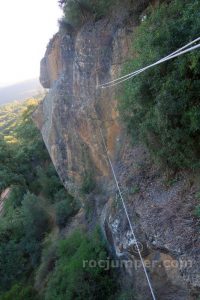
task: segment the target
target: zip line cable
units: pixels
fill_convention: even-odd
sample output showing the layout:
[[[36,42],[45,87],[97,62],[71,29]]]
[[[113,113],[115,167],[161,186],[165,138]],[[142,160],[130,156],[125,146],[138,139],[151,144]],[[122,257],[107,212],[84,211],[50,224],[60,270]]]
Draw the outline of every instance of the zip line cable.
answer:
[[[177,50],[173,52],[167,56],[161,59],[156,62],[145,67],[111,81],[97,86],[97,88],[103,88],[115,86],[136,76],[148,69],[153,67],[164,62],[194,50],[199,48],[200,47],[200,43],[192,47],[188,48],[191,45],[199,41],[200,41],[200,37],[199,37]],[[133,228],[124,199],[122,193],[112,162],[110,158],[108,148],[107,148],[105,139],[100,125],[97,123],[98,125],[106,155],[107,157],[108,163],[110,166],[113,176],[115,182],[122,202],[123,206],[131,231],[138,254],[142,264],[143,270],[145,274],[146,278],[152,297],[153,300],[157,300],[156,299],[150,279],[142,256],[136,236],[134,232]],[[51,113],[50,127],[51,129],[52,123],[52,115]],[[52,114],[53,112],[53,104],[52,106]]]
[[[172,56],[188,47],[193,44],[200,40],[200,37],[192,41],[184,46],[173,52],[167,56],[159,60],[160,62],[167,58]],[[122,79],[125,78],[129,77],[129,76],[134,74],[135,73],[139,71],[134,71],[136,72],[133,72],[124,76],[120,77],[121,78],[116,79],[104,84],[100,85],[101,86],[107,85],[111,83],[113,83]],[[141,70],[147,69],[146,68],[146,67],[142,69]]]
[[[149,69],[157,65],[174,58],[182,55],[186,53],[196,49],[200,47],[200,42],[199,44],[190,48],[180,52],[176,54],[171,56],[171,55],[158,61],[157,62],[142,69],[140,69],[134,72],[127,75],[127,78],[123,79],[117,79],[115,83],[111,84],[111,82],[98,86],[102,88],[103,88],[115,86],[134,77],[148,69]]]
[[[120,196],[126,216],[130,227],[131,231],[136,247],[138,254],[142,264],[143,270],[145,274],[146,278],[151,294],[153,300],[157,300],[156,299],[150,279],[140,250],[138,242],[136,238],[130,218],[128,212],[122,193],[112,162],[110,158],[108,148],[107,148],[105,139],[100,125],[97,122],[99,129],[100,133],[105,150],[107,158],[109,164]],[[167,56],[150,65],[138,70],[128,74],[119,78],[98,86],[96,87],[98,88],[102,88],[111,87],[117,85],[138,75],[146,70],[164,62],[194,50],[200,47],[200,43],[196,45],[189,48],[188,47],[197,42],[200,41],[200,37],[173,52]]]
[[[190,45],[200,40],[200,38],[197,38],[197,39],[193,41],[181,48],[177,50],[169,55],[154,63],[144,68],[138,70],[126,75],[114,80],[104,84],[98,86],[104,88],[106,87],[113,86],[114,86],[114,84],[112,85],[112,83],[117,83],[115,85],[131,78],[148,69],[154,66],[171,59],[186,53],[200,47],[200,44],[197,45],[183,51],[180,51],[186,48]],[[123,79],[125,80],[122,80]]]
[[[149,66],[139,70],[133,73],[129,74],[129,76],[128,77],[113,84],[106,85],[101,86],[101,88],[103,88],[115,86],[134,77],[148,69],[154,66],[162,63],[178,56],[180,56],[188,52],[200,47],[200,44],[197,45],[188,49],[177,54],[163,59]]]
[[[126,75],[111,81],[97,86],[97,88],[103,88],[115,86],[134,77],[148,69],[153,67],[164,62],[172,59],[177,57],[194,50],[200,47],[200,43],[199,43],[196,45],[189,48],[188,47],[193,44],[199,41],[200,41],[200,37],[196,39],[177,50],[165,57],[161,59],[156,62],[145,67],[136,71],[130,73]]]
[[[105,150],[108,162],[111,168],[114,179],[120,196],[123,206],[131,231],[136,247],[138,253],[140,258],[145,275],[147,280],[148,284],[152,297],[153,300],[157,300],[156,299],[150,279],[146,269],[144,261],[142,257],[142,256],[136,236],[134,232],[132,224],[128,213],[124,199],[122,193],[121,189],[119,185],[115,171],[109,155],[108,149],[106,145],[105,139],[100,125],[98,123],[98,125],[102,140]]]
[[[96,87],[99,88],[103,88],[115,86],[136,76],[148,69],[179,56],[194,50],[200,47],[200,43],[192,47],[188,48],[191,45],[199,41],[200,41],[200,37],[199,37],[177,50],[173,52],[167,56],[159,60],[158,61],[143,68],[116,79],[98,86]],[[99,124],[99,128],[102,140],[105,150],[108,162],[111,168],[114,179],[121,199],[123,206],[131,231],[138,254],[142,264],[143,269],[151,294],[153,300],[157,300],[156,299],[150,279],[140,250],[138,242],[136,238],[130,218],[128,212],[122,193],[113,165],[111,161],[102,130],[100,125]],[[53,111],[53,106],[52,109]]]

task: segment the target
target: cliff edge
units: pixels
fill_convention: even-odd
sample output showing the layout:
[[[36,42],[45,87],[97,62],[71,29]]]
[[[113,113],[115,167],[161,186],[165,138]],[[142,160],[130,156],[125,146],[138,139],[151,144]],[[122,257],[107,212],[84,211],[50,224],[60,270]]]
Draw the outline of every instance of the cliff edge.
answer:
[[[141,266],[137,265],[138,259],[125,214],[121,205],[118,193],[110,170],[101,136],[100,127],[106,141],[107,147],[126,200],[129,212],[136,234],[141,246],[141,250],[151,277],[158,299],[179,299],[183,300],[196,299],[200,288],[200,253],[199,248],[200,242],[198,221],[193,214],[193,209],[197,202],[195,195],[198,189],[198,181],[186,173],[180,173],[177,180],[166,186],[167,176],[160,169],[153,164],[146,149],[142,146],[132,146],[120,121],[117,106],[118,91],[114,88],[104,89],[99,89],[98,85],[119,76],[122,66],[132,54],[131,45],[134,39],[134,33],[138,23],[128,10],[124,9],[118,14],[96,21],[92,20],[87,22],[77,31],[59,31],[49,43],[45,56],[41,62],[41,73],[40,78],[42,86],[49,89],[48,94],[33,115],[34,120],[41,132],[47,148],[58,173],[64,185],[70,192],[78,197],[82,197],[80,192],[85,177],[91,177],[95,182],[95,188],[83,200],[83,206],[88,205],[92,212],[89,223],[93,224],[100,223],[103,229],[111,250],[118,259],[134,262],[132,266],[125,266],[125,284],[132,284],[140,297],[137,299],[151,299],[146,281]]]

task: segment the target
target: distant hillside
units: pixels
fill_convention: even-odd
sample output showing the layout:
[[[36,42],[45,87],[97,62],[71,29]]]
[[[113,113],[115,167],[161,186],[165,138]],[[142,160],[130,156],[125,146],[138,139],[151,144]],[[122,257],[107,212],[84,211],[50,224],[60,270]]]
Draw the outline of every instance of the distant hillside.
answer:
[[[27,100],[23,101],[14,101],[11,103],[3,105],[0,105],[0,139],[2,134],[4,136],[4,140],[9,141],[11,137],[12,138],[13,131],[15,131],[17,125],[24,111],[26,111],[27,107],[36,106],[42,99],[41,97],[37,97],[37,99],[35,98],[31,98]]]
[[[13,102],[13,101],[18,100],[24,100],[27,98],[29,98],[39,94],[43,93],[44,90],[40,84],[38,79],[33,79],[29,80],[12,85],[0,88],[0,105]]]

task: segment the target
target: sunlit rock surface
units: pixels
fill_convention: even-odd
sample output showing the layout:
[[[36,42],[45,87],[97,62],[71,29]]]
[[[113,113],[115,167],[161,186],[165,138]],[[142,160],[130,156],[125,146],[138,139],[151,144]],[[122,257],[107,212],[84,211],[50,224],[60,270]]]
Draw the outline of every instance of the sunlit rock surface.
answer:
[[[117,108],[117,99],[119,91],[113,88],[105,89],[99,89],[98,85],[118,77],[123,65],[133,54],[131,50],[131,44],[134,39],[136,24],[133,17],[129,17],[129,12],[121,12],[120,16],[87,23],[77,32],[58,33],[51,40],[41,64],[41,73],[40,78],[42,85],[51,90],[32,117],[41,131],[52,160],[63,183],[70,192],[78,196],[85,174],[91,172],[97,184],[95,191],[88,197],[93,211],[93,224],[100,223],[110,246],[110,250],[120,259],[131,260],[137,264],[138,258],[130,231],[108,163],[100,131],[102,129],[103,135],[126,201],[131,220],[145,260],[150,265],[148,269],[159,300],[180,299],[184,300],[197,299],[198,291],[200,284],[200,248],[199,225],[193,214],[193,209],[197,202],[195,194],[198,189],[198,184],[190,174],[180,174],[177,180],[170,185],[166,185],[167,178],[152,163],[146,150],[140,146],[132,146],[119,119]],[[142,268],[134,271],[134,267],[125,267],[125,285],[133,285],[142,300],[151,299]]]

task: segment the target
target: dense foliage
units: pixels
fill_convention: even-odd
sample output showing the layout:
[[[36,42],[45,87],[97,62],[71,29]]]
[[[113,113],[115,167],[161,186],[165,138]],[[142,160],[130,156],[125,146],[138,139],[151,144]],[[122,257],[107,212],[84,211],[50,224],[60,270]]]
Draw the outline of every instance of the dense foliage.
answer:
[[[200,75],[200,53],[197,49],[196,51],[162,64],[153,68],[126,82],[120,102],[120,111],[128,130],[132,137],[134,142],[141,141],[146,145],[156,160],[172,168],[200,168],[200,101],[199,97]],[[124,70],[124,74],[145,66],[165,56],[199,36],[200,20],[199,16],[200,4],[199,0],[177,0],[162,4],[158,9],[149,10],[146,18],[141,24],[134,39],[134,47],[135,57],[126,66]]]
[[[34,291],[28,288],[23,288],[24,282],[30,279],[34,271],[39,266],[45,235],[55,226],[53,222],[53,215],[57,216],[56,207],[62,204],[63,212],[66,215],[62,217],[62,227],[67,223],[69,216],[71,216],[76,212],[78,208],[77,204],[71,196],[66,192],[61,183],[51,162],[47,151],[38,130],[33,123],[31,119],[32,112],[38,103],[37,100],[32,99],[24,103],[17,103],[0,108],[1,124],[0,149],[0,195],[5,189],[9,189],[9,197],[5,202],[3,212],[0,212],[0,299],[17,299],[14,294],[19,294],[18,299],[35,299],[34,296]]]
[[[96,261],[103,259],[107,260],[108,254],[98,229],[91,237],[81,230],[74,233],[68,238],[63,238],[63,229],[68,223],[70,218],[79,211],[80,205],[62,186],[49,157],[39,133],[31,119],[31,114],[39,101],[30,100],[17,108],[18,103],[12,106],[0,108],[0,116],[2,116],[0,147],[0,162],[1,166],[0,177],[0,192],[9,189],[9,195],[0,214],[0,300],[54,300],[87,299],[117,299],[117,283],[113,271],[98,267],[92,268],[88,265],[84,268],[83,261],[92,259]],[[84,191],[88,193],[95,187],[90,175],[85,182]],[[4,138],[9,134],[9,139]]]
[[[5,293],[0,299],[3,300],[39,300],[39,298],[34,290],[31,286],[24,286],[17,284],[13,286],[11,290]]]
[[[75,299],[79,300],[86,299],[92,300],[111,299],[117,299],[113,297],[116,294],[117,290],[116,280],[111,270],[106,270],[106,268],[92,267],[87,263],[84,267],[83,262],[92,260],[96,262],[100,260],[108,260],[108,254],[105,250],[105,246],[97,229],[94,234],[89,238],[84,232],[78,231],[73,233],[68,239],[59,241],[59,244],[55,268],[50,277],[45,296],[45,300],[66,300],[64,299],[70,300]]]
[[[79,26],[87,20],[88,20],[88,16],[98,19],[104,16],[109,12],[112,7],[118,3],[118,0],[117,3],[113,0],[78,0],[80,1],[74,0],[60,0],[59,2],[61,6],[63,9],[66,22],[68,22],[72,25],[75,26]]]
[[[75,214],[75,212],[79,210],[79,206],[77,202],[73,200],[75,199],[69,195],[66,198],[66,193],[64,190],[60,190],[56,195],[56,198],[60,199],[57,202],[55,207],[56,213],[56,223],[59,227],[60,228],[65,227],[66,224],[69,218]]]

